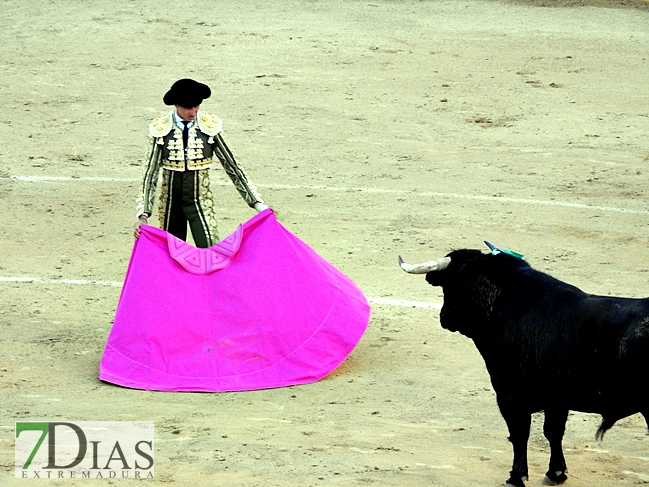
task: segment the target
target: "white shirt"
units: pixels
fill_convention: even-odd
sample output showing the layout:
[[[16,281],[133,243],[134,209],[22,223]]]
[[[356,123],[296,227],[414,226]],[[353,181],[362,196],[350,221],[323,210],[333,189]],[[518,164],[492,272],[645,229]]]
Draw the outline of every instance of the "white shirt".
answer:
[[[190,121],[188,122],[181,118],[175,110],[174,112],[174,119],[176,126],[182,130],[183,130],[186,123],[188,128],[192,127],[194,123],[194,121]]]

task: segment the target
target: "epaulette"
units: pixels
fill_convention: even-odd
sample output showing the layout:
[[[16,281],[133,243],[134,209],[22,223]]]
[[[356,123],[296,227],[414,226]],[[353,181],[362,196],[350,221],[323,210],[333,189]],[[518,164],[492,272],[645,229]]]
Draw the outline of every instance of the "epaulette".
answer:
[[[197,120],[200,130],[207,135],[214,136],[221,132],[222,128],[222,120],[216,116],[203,112],[198,112]]]
[[[157,138],[162,137],[166,135],[170,132],[172,128],[172,124],[173,112],[169,112],[169,113],[154,120],[149,126],[150,135]]]

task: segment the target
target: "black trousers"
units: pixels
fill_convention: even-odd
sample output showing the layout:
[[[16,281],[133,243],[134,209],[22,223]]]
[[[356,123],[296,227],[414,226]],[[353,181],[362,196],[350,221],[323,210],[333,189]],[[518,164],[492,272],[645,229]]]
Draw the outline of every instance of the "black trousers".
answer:
[[[163,229],[182,240],[186,240],[188,224],[196,247],[205,248],[212,246],[218,239],[217,235],[213,235],[207,222],[207,218],[203,208],[204,202],[200,198],[200,184],[198,171],[173,171],[169,181],[169,196],[167,202],[163,224]]]

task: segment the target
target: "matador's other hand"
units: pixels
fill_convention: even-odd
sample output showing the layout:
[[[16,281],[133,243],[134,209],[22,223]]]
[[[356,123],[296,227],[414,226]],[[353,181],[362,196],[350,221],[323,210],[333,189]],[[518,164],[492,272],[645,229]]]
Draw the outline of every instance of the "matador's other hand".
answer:
[[[279,214],[274,208],[270,208],[266,205],[263,203],[258,202],[254,204],[254,209],[259,213],[260,213],[268,209],[272,211],[276,218],[279,218]]]

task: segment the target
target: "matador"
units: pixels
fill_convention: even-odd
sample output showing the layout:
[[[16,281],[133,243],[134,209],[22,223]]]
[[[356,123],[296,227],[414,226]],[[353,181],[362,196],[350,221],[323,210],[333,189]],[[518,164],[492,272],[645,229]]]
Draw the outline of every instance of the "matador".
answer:
[[[163,98],[164,104],[175,107],[172,111],[154,120],[149,126],[150,144],[146,161],[146,168],[140,193],[137,199],[137,222],[135,226],[135,238],[139,237],[139,227],[147,222],[152,213],[159,175],[162,171],[158,212],[160,228],[185,241],[189,224],[195,245],[204,248],[214,245],[218,240],[213,194],[210,185],[209,171],[216,157],[242,197],[249,206],[260,212],[268,209],[254,185],[250,184],[246,175],[224,140],[222,132],[222,120],[215,116],[199,110],[201,103],[212,95],[209,86],[190,79],[182,79],[175,82]]]

